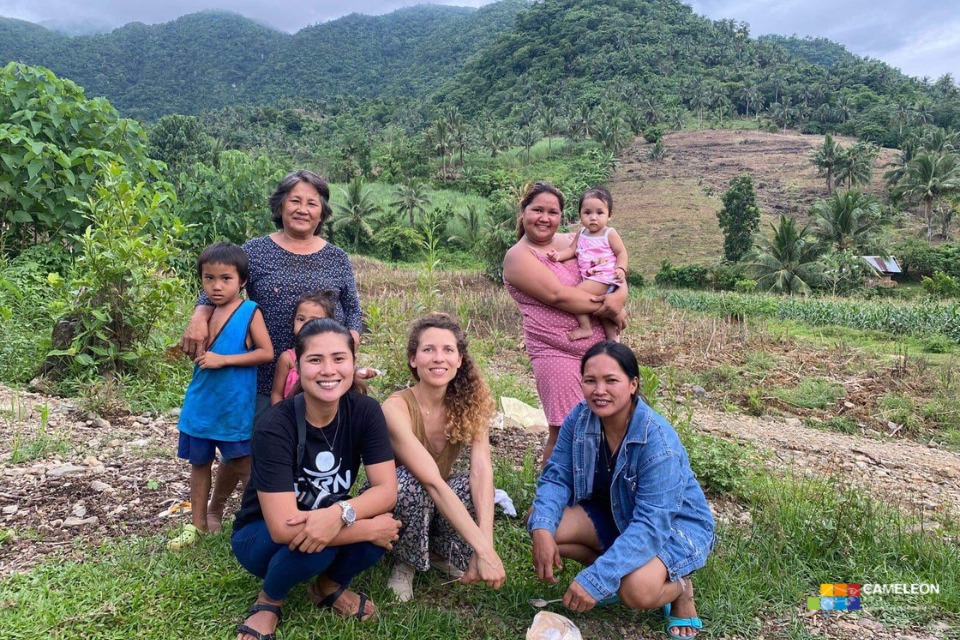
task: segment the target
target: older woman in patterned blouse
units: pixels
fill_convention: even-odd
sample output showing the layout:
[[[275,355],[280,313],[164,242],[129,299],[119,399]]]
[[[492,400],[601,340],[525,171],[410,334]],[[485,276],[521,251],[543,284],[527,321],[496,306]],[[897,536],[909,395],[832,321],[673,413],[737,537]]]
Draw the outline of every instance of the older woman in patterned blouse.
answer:
[[[318,176],[309,170],[301,170],[286,175],[268,200],[277,232],[249,240],[243,246],[250,259],[249,279],[246,284],[247,296],[261,308],[276,356],[274,361],[258,368],[257,381],[257,415],[270,406],[270,394],[277,357],[293,346],[292,322],[297,301],[302,294],[327,288],[339,293],[335,319],[349,329],[358,344],[361,325],[361,311],[353,269],[346,253],[320,236],[323,224],[331,214],[329,186]],[[202,294],[180,344],[191,359],[204,352],[212,336],[208,336],[207,319],[214,308]],[[209,510],[212,529],[217,531],[225,502],[238,480],[219,476]]]

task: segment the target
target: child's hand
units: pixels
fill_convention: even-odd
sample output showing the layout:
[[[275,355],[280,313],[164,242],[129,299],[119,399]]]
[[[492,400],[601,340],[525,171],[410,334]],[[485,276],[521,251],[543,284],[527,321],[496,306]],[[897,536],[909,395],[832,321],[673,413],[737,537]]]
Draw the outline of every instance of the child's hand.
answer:
[[[623,267],[616,267],[614,274],[614,280],[617,282],[622,284],[625,281],[626,271]]]
[[[549,260],[556,262],[559,260],[559,253],[556,249],[551,249],[546,254]]]
[[[198,356],[193,362],[202,369],[218,369],[226,366],[225,357],[219,354],[207,351]]]

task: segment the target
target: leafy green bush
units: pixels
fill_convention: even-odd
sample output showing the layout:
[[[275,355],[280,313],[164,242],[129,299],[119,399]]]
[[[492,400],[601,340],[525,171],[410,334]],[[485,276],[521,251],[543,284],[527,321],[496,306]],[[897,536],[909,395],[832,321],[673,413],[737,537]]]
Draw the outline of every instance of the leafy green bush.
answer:
[[[183,225],[169,210],[175,199],[170,185],[161,182],[148,186],[141,182],[135,183],[122,166],[114,164],[109,167],[102,183],[98,183],[86,202],[74,201],[90,225],[78,239],[80,252],[66,281],[59,281],[62,294],[56,304],[57,316],[68,328],[62,332],[70,337],[69,345],[59,345],[49,354],[58,358],[66,376],[88,379],[108,373],[135,369],[146,354],[164,350],[164,344],[151,344],[151,331],[159,321],[170,318],[184,284],[171,274],[171,263],[176,254],[176,240],[183,232]]]
[[[815,377],[805,377],[793,388],[776,388],[773,392],[774,396],[784,402],[795,407],[811,409],[824,409],[835,403],[844,396],[844,386],[827,379]]]
[[[661,140],[665,132],[663,127],[659,126],[650,126],[643,131],[643,136],[646,141],[650,143],[655,143]]]
[[[638,290],[645,286],[645,278],[642,274],[631,269],[628,269],[626,277],[626,281],[629,287],[633,289]]]
[[[655,277],[656,284],[660,286],[684,288],[701,289],[707,285],[708,269],[704,266],[692,264],[690,265],[683,265],[674,267],[669,261],[663,260],[660,265],[660,269]]]
[[[0,71],[0,153],[3,169],[0,173],[0,233],[6,236],[7,247],[15,252],[37,242],[72,242],[75,234],[82,232],[88,221],[71,203],[74,198],[83,198],[96,182],[104,178],[108,165],[114,163],[124,167],[138,180],[159,177],[159,165],[146,156],[146,135],[136,121],[121,118],[105,98],[86,99],[82,89],[71,81],[59,79],[48,69],[11,62]]]
[[[924,291],[933,298],[955,298],[960,297],[960,279],[954,277],[938,270],[930,277],[923,277],[921,282]]]

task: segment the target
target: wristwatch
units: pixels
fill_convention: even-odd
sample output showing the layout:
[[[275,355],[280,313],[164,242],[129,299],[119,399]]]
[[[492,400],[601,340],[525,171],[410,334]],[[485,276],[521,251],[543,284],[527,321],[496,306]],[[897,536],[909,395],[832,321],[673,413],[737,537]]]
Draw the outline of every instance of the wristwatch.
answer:
[[[336,503],[342,510],[342,521],[345,526],[348,527],[354,524],[356,520],[356,513],[352,505],[347,501],[340,501]]]

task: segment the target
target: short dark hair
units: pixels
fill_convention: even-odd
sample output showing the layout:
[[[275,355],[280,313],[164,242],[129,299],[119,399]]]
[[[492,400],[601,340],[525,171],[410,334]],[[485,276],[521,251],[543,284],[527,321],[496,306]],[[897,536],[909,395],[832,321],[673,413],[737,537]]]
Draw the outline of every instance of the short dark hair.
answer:
[[[317,236],[321,235],[323,225],[332,213],[332,209],[329,203],[330,193],[328,184],[314,172],[304,169],[289,173],[283,178],[269,198],[268,203],[272,213],[272,219],[277,229],[283,229],[282,214],[282,207],[291,190],[299,183],[305,182],[315,188],[321,198],[321,207],[320,220],[314,232]]]
[[[324,312],[327,318],[334,318],[339,297],[336,291],[329,289],[323,289],[305,293],[299,297],[294,308],[294,319],[301,304],[308,302],[318,305]]]
[[[586,363],[594,357],[603,354],[607,355],[616,361],[620,368],[628,377],[631,380],[639,378],[639,364],[635,355],[632,350],[621,343],[609,340],[605,340],[597,343],[590,347],[582,357],[580,365],[580,372],[582,377],[584,372]]]
[[[563,193],[551,184],[546,182],[535,182],[527,188],[520,201],[520,213],[539,195],[543,193],[548,193],[554,195],[558,200],[561,212],[565,205],[565,199]],[[518,216],[517,225],[517,240],[523,237],[524,233],[522,221]]]
[[[207,264],[222,264],[235,266],[241,281],[245,284],[249,277],[249,258],[245,251],[238,245],[226,242],[217,242],[206,247],[200,254],[197,260],[197,271],[198,277],[202,277],[203,266]]]
[[[613,201],[611,193],[604,186],[596,186],[589,189],[582,194],[578,203],[578,214],[582,209],[584,201],[589,198],[594,198],[602,200],[607,206],[608,213],[612,218],[613,210]]]

